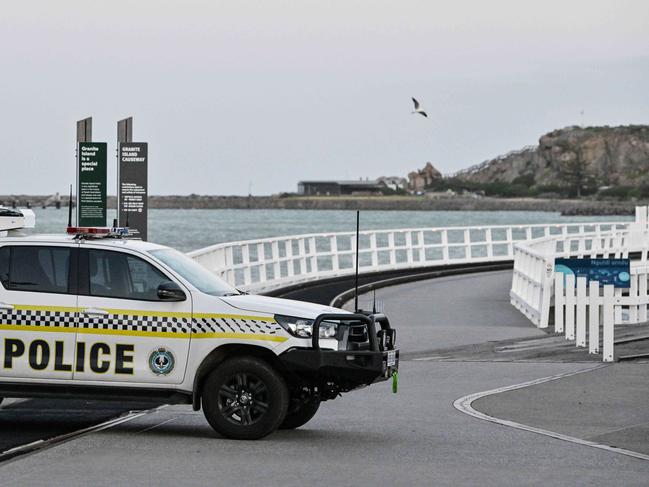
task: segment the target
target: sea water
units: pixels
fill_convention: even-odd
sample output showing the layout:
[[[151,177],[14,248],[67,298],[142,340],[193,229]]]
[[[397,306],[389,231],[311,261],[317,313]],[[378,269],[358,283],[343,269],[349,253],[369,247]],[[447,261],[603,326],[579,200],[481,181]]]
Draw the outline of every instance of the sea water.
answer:
[[[149,214],[149,241],[171,246],[185,252],[218,243],[298,234],[332,232],[355,232],[356,212],[351,210],[288,210],[266,209],[150,209]],[[362,211],[360,217],[361,230],[461,226],[531,224],[606,221],[630,221],[634,217],[626,216],[585,217],[581,216],[565,217],[553,212],[520,211]],[[59,210],[52,208],[43,209],[36,208],[36,227],[34,233],[62,233],[67,225],[68,213],[66,207]],[[116,213],[109,211],[107,224],[111,225]]]

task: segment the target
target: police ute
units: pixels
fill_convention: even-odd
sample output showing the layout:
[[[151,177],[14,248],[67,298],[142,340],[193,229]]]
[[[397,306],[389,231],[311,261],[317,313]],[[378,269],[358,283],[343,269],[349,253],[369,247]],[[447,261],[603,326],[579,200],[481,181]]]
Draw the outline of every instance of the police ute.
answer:
[[[32,210],[0,209],[0,397],[63,397],[108,399],[121,401],[150,399],[169,404],[191,404],[196,411],[202,408],[207,421],[221,436],[237,439],[258,439],[276,430],[298,428],[315,416],[321,402],[333,399],[343,393],[390,378],[396,383],[399,353],[395,346],[395,331],[383,314],[359,311],[354,313],[321,305],[244,293],[231,286],[181,252],[168,247],[131,238],[127,228],[69,228],[61,235],[26,234],[23,229],[35,226]]]

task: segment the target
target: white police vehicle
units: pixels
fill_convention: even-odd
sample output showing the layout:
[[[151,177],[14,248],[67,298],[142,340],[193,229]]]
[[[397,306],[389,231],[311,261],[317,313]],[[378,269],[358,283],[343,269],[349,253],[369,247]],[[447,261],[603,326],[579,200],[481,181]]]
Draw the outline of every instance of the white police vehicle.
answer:
[[[107,229],[68,229],[70,234],[57,236],[16,234],[33,219],[31,213],[0,208],[0,397],[76,397],[126,400],[148,398],[167,403],[189,403],[197,410],[202,407],[209,424],[223,436],[240,439],[257,439],[279,428],[297,428],[313,418],[321,401],[333,399],[342,393],[397,375],[398,353],[394,346],[395,333],[384,315],[354,314],[321,305],[241,293],[180,252],[164,246],[126,238]]]

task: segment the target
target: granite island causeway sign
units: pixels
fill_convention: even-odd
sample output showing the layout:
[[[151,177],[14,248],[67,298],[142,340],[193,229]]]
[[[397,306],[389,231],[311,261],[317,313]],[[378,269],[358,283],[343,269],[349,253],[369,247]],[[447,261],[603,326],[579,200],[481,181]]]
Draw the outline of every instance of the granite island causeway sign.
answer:
[[[148,184],[148,143],[140,142],[123,142],[119,144],[118,159],[118,212],[120,225],[129,227],[137,230],[143,240],[147,240]]]

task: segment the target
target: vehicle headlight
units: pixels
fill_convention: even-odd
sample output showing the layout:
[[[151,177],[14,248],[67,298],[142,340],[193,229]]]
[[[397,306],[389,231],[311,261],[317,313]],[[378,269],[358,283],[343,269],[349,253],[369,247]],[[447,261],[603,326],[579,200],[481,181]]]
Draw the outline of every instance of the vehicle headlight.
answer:
[[[275,320],[287,331],[294,336],[302,338],[311,338],[313,329],[314,320],[310,319],[287,316],[279,315],[275,315]],[[337,333],[338,325],[337,323],[324,321],[319,324],[319,338],[335,338]]]

